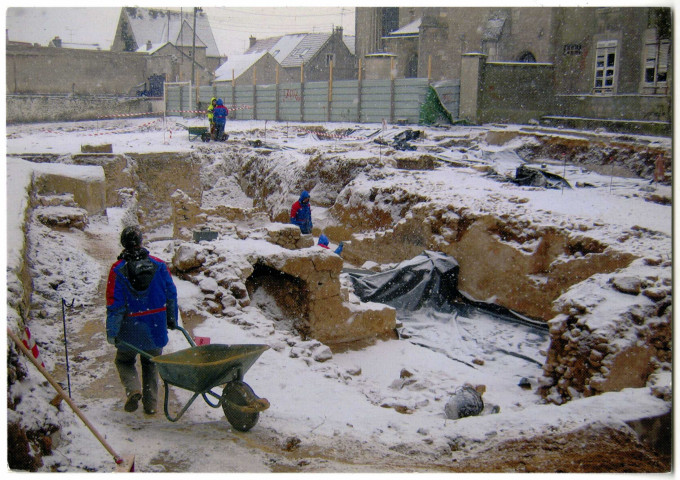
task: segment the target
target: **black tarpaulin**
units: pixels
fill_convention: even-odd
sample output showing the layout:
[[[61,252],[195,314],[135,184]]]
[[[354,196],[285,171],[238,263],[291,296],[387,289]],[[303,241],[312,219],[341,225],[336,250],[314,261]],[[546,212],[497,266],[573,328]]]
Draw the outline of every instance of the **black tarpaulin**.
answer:
[[[458,290],[459,265],[455,258],[440,252],[424,251],[423,253],[409,260],[402,262],[394,268],[387,271],[373,274],[348,272],[356,295],[364,302],[375,302],[389,305],[399,310],[415,311],[424,308],[431,308],[439,312],[468,314],[475,309],[480,309],[496,316],[532,326],[546,329],[546,324],[525,317],[505,307],[491,303],[477,300]]]
[[[516,170],[516,175],[514,181],[517,185],[531,186],[535,186],[547,188],[571,188],[571,186],[563,177],[546,171],[542,169],[540,170],[520,165]]]
[[[450,310],[450,305],[458,297],[457,287],[459,265],[454,258],[438,252],[424,251],[421,255],[400,263],[396,268],[383,272],[367,275],[350,273],[356,295],[364,302],[374,302],[387,304],[398,309],[415,310],[425,307],[431,307],[437,310]]]

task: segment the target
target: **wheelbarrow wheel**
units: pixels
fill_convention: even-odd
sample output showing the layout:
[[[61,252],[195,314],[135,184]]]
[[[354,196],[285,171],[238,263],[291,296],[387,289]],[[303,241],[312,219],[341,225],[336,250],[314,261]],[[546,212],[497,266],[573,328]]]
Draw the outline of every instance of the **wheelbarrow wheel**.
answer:
[[[222,397],[222,406],[226,417],[232,427],[239,431],[246,432],[257,424],[259,417],[259,411],[252,407],[253,403],[264,399],[259,399],[254,393],[249,385],[241,381],[235,380],[225,385],[223,392]]]
[[[210,134],[206,132],[206,133],[201,134],[201,138],[203,142],[209,142],[210,140]]]

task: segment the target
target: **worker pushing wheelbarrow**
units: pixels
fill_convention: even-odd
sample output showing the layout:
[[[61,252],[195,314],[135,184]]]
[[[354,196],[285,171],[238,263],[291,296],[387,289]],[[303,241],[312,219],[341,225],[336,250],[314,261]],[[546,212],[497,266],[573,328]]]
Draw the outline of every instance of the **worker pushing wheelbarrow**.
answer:
[[[258,421],[260,412],[270,407],[268,399],[258,397],[243,379],[245,374],[265,350],[269,349],[268,345],[252,344],[238,344],[234,345],[212,344],[197,346],[186,330],[177,325],[176,329],[181,331],[192,347],[168,354],[153,356],[120,339],[116,342],[133,350],[156,364],[165,389],[164,411],[167,419],[172,422],[178,421],[200,394],[211,408],[222,408],[227,419],[234,429],[244,432],[250,430]],[[169,412],[169,384],[195,393],[174,418]],[[212,388],[224,385],[221,395],[213,392]],[[213,397],[217,402],[211,401],[208,396]]]

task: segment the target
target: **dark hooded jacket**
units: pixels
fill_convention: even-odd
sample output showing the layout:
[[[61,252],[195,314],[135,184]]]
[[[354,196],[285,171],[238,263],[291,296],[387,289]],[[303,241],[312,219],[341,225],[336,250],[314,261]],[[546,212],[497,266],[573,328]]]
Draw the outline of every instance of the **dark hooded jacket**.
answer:
[[[309,202],[310,195],[307,191],[303,191],[298,200],[293,205],[291,209],[291,223],[299,226],[303,234],[310,234],[313,228],[311,214],[311,208]]]

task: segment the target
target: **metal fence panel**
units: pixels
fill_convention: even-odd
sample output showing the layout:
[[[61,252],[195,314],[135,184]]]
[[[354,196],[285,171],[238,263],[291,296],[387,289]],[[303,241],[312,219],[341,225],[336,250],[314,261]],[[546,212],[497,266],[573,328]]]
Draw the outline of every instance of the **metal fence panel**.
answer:
[[[241,120],[265,120],[323,122],[355,122],[374,123],[403,121],[418,124],[421,106],[425,103],[430,86],[428,79],[415,78],[390,80],[365,80],[360,83],[356,80],[333,81],[329,105],[329,82],[287,83],[276,85],[236,85],[201,86],[198,90],[199,105],[191,95],[192,90],[187,83],[166,84],[166,111],[172,115],[192,116],[206,109],[212,97],[222,98],[225,104],[230,110],[229,118]],[[432,84],[441,102],[454,119],[458,119],[460,99],[460,80],[446,80]]]
[[[358,98],[358,81],[338,81],[333,83],[332,99],[331,106],[331,121],[340,122],[356,122],[358,118],[358,109],[359,105]]]
[[[362,82],[361,95],[361,122],[366,123],[379,123],[385,120],[390,121],[391,105],[391,80],[366,80]]]
[[[328,118],[328,82],[310,82],[305,84],[304,91],[303,120],[306,121],[326,122]]]
[[[258,85],[256,89],[256,93],[255,97],[256,101],[255,105],[257,118],[259,120],[276,120],[276,110],[277,92],[276,85]]]
[[[301,121],[302,91],[302,85],[299,83],[288,83],[279,85],[279,99],[280,103],[279,108],[279,119],[283,121]]]
[[[235,105],[234,112],[235,114],[233,118],[240,120],[247,120],[254,119],[255,112],[254,105],[254,91],[252,85],[236,85],[234,90],[235,94]]]
[[[426,98],[429,86],[427,79],[398,79],[394,81],[394,116],[393,121],[400,121],[404,120],[408,123],[418,123],[420,115],[420,109]]]

